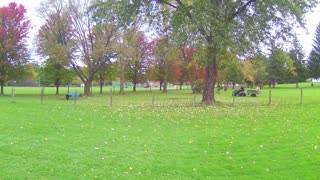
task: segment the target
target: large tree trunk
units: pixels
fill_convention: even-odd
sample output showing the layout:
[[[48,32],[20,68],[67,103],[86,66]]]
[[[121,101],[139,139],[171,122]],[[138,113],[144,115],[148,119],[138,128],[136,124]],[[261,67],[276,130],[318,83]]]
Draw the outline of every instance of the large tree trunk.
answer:
[[[124,74],[125,68],[124,59],[123,61],[122,57],[120,57],[120,89],[119,94],[123,95],[125,94],[124,91]]]
[[[1,95],[4,95],[4,80],[1,80],[0,84],[1,82]]]
[[[161,92],[166,93],[168,92],[167,88],[167,84],[168,84],[166,80],[164,80],[163,85],[163,91]]]
[[[58,80],[55,81],[56,93],[54,94],[59,95],[59,91],[60,81]]]
[[[166,60],[163,67],[164,67],[163,72],[163,91],[161,92],[166,93],[168,92],[168,70],[169,66],[168,68],[167,58]]]
[[[216,65],[209,65],[208,64],[206,72],[207,70],[206,78],[204,84],[203,94],[202,98],[202,102],[205,104],[211,105],[215,103],[214,94],[215,77]]]
[[[133,82],[133,92],[136,92],[136,88],[137,84],[136,82]]]
[[[208,62],[206,72],[206,77],[205,77],[203,93],[202,99],[202,103],[209,105],[213,105],[215,103],[214,92],[214,87],[216,82],[217,68],[217,51],[212,43],[210,43],[211,38],[210,37],[208,49],[207,55],[208,53]]]
[[[162,90],[163,84],[163,80],[161,79],[160,78],[159,84],[160,88],[159,86],[160,90],[161,92]]]
[[[104,81],[105,81],[105,78],[103,76],[101,72],[101,67],[100,67],[100,78],[99,79],[101,80],[99,81],[99,86],[100,86],[100,94],[102,94],[103,92]],[[100,65],[101,66],[101,65]]]
[[[136,85],[138,81],[137,74],[136,70],[133,75],[132,81],[133,85],[133,92],[136,92]]]
[[[89,80],[85,82],[84,85],[84,94],[87,95],[91,95],[91,89],[92,81],[89,81]]]
[[[104,93],[103,92],[103,87],[104,83],[100,81],[100,94]]]
[[[59,95],[59,85],[56,85],[56,95]]]

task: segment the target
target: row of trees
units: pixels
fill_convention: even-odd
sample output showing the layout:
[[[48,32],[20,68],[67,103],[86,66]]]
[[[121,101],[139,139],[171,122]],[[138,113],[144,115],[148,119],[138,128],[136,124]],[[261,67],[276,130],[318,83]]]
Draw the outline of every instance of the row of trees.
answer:
[[[292,1],[275,0],[271,1],[241,0],[201,1],[159,0],[155,1],[135,0],[112,0],[96,1],[84,0],[80,1],[72,0],[44,0],[37,12],[46,20],[40,29],[36,39],[37,51],[45,61],[41,68],[40,75],[56,85],[58,94],[59,86],[63,83],[69,83],[75,75],[85,85],[84,90],[85,94],[90,95],[92,82],[99,82],[102,91],[103,84],[116,78],[120,79],[120,93],[124,93],[124,82],[129,81],[133,83],[133,91],[136,91],[136,84],[148,80],[160,81],[160,90],[167,92],[167,82],[183,85],[185,83],[191,84],[195,91],[202,91],[203,95],[202,102],[206,104],[214,104],[214,88],[216,84],[229,82],[254,84],[252,83],[299,82],[305,80],[308,76],[308,67],[302,63],[304,58],[301,46],[297,42],[291,27],[297,25],[304,26],[303,15],[318,3],[318,0]],[[287,52],[282,49],[290,40],[292,49]],[[311,54],[311,63],[315,62],[316,49]],[[262,53],[267,47],[271,47],[269,51]],[[312,73],[315,66],[311,64],[310,68]],[[2,78],[3,82],[10,78]]]

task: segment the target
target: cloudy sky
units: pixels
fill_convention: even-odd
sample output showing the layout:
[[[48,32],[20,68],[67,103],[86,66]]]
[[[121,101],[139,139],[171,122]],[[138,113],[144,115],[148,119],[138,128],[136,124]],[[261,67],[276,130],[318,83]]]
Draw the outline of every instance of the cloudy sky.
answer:
[[[319,19],[320,15],[320,6],[319,6],[314,9],[314,11],[307,14],[306,13],[307,26],[306,24],[307,29],[306,30],[298,29],[297,31],[299,40],[303,47],[306,54],[307,55],[308,55],[312,48],[312,44],[316,27],[318,23],[320,23]],[[37,14],[35,10],[40,4],[41,0],[0,0],[0,7],[5,6],[6,6],[11,2],[15,2],[18,4],[22,4],[26,7],[27,11],[27,16],[30,20],[31,18],[32,29],[30,32],[30,39],[32,39],[36,34],[39,27],[42,24],[43,20],[37,16]],[[31,40],[29,41],[32,42]]]

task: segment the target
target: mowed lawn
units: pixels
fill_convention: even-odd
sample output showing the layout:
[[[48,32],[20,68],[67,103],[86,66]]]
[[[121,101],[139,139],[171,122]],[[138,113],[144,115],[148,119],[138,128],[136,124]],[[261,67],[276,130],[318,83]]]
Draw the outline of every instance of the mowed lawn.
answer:
[[[303,91],[301,97],[301,90],[289,87],[277,88],[271,91],[272,96],[270,105],[269,89],[263,89],[262,94],[257,97],[238,97],[233,99],[230,90],[216,94],[217,106],[200,106],[201,95],[194,96],[190,90],[171,90],[166,94],[160,93],[156,90],[141,89],[136,93],[132,93],[126,88],[127,94],[122,97],[115,92],[111,99],[109,89],[105,90],[104,94],[100,95],[97,88],[93,96],[67,100],[64,95],[67,89],[61,88],[61,96],[55,96],[53,88],[45,88],[42,104],[40,96],[41,88],[15,88],[15,98],[10,97],[11,87],[6,87],[6,95],[0,97],[0,179],[320,179],[320,89],[307,87]],[[82,89],[70,89],[74,92]]]

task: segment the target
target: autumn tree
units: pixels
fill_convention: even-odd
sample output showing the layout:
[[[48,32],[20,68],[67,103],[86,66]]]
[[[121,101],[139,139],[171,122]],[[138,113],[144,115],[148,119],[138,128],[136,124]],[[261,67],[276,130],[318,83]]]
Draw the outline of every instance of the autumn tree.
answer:
[[[181,64],[177,61],[181,61],[182,57],[178,56],[177,57],[177,52],[179,52],[178,48],[173,44],[169,41],[168,36],[162,36],[164,37],[160,38],[155,47],[154,54],[155,58],[154,59],[154,66],[156,67],[158,74],[158,79],[156,79],[160,81],[160,90],[165,93],[167,92],[167,86],[170,81],[172,82],[176,81],[180,78],[181,74]]]
[[[0,7],[0,84],[1,88],[0,93],[2,96],[4,93],[4,85],[6,81],[13,79],[12,74],[22,74],[18,72],[23,69],[22,67],[28,62],[29,58],[29,54],[28,52],[26,40],[29,28],[30,28],[30,21],[25,16],[26,10],[23,5],[18,5],[15,3],[11,3],[6,7]]]
[[[126,68],[127,74],[127,79],[131,81],[133,84],[133,92],[136,92],[136,85],[140,82],[144,81],[145,77],[146,71],[150,63],[149,62],[152,50],[147,38],[144,33],[145,32],[138,31],[140,32],[135,32],[129,36],[127,40],[129,44],[126,50],[126,56],[127,62],[126,60],[127,70]]]
[[[183,72],[182,73],[183,61],[183,55],[180,50],[179,52],[179,47],[174,44],[172,43],[174,42],[167,41],[164,36],[163,39],[159,39],[154,52],[155,57],[154,60],[154,64],[157,68],[156,72],[158,72],[158,79],[160,82],[160,88],[163,92],[167,92],[167,85],[168,83],[175,84],[180,84],[182,80]]]
[[[182,83],[185,81],[182,79],[183,75],[183,71],[182,56],[181,58],[180,54],[172,54],[172,59],[171,59],[169,68],[168,73],[168,82],[170,82],[172,84],[179,85],[181,90]]]
[[[44,63],[44,67],[42,69],[42,79],[54,84],[56,88],[56,94],[59,94],[59,88],[62,82],[67,83],[71,82],[71,74],[69,66],[71,56],[74,52],[75,47],[76,43],[74,39],[72,34],[73,28],[71,27],[70,20],[69,16],[67,12],[66,5],[63,0],[47,0],[42,2],[42,6],[38,10],[39,15],[45,18],[45,23],[39,28],[38,34],[36,38],[37,46],[37,51],[39,55],[47,59]]]
[[[194,54],[196,51],[195,49],[188,45],[184,44],[180,49],[181,50],[176,52],[179,54],[181,54],[181,64],[180,62],[181,71],[180,69],[181,76],[179,77],[180,89],[182,89],[182,85],[186,82],[188,86],[190,83],[191,87],[192,87],[196,79],[195,74],[196,76],[196,63],[192,60],[194,60]]]
[[[242,64],[242,71],[244,76],[244,80],[246,84],[247,85],[253,87],[253,85],[257,85],[261,87],[262,87],[262,83],[265,79],[266,75],[266,64],[265,66],[266,61],[264,57],[262,55],[256,54],[258,55],[249,58],[245,60]],[[292,74],[292,69],[288,68],[284,69],[290,74]],[[291,58],[288,57],[288,60],[290,64],[291,62]]]

